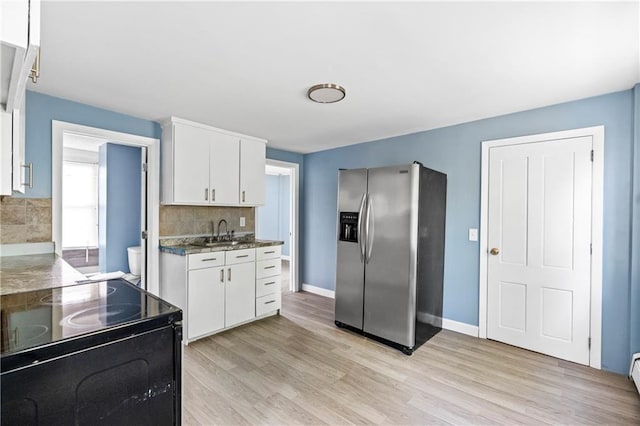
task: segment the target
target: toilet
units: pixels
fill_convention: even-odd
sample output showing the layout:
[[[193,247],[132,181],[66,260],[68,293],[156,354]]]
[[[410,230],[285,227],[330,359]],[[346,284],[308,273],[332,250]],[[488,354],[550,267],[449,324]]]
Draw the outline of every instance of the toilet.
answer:
[[[128,261],[130,273],[138,278],[141,274],[141,246],[127,247],[128,257]]]

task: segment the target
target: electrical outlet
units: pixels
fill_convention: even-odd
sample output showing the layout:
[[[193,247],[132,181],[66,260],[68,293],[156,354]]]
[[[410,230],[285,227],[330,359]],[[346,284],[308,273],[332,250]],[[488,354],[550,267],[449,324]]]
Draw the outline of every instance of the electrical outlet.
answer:
[[[469,241],[478,241],[478,229],[474,228],[469,228],[468,233],[468,237]]]
[[[240,217],[240,227],[245,227],[246,225],[245,217]]]

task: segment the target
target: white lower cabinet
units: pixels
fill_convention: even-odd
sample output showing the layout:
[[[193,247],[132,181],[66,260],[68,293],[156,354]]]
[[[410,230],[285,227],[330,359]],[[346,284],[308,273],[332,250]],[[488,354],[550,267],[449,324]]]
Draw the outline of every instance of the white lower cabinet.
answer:
[[[184,256],[161,252],[161,274],[160,297],[182,309],[186,341],[189,342],[251,320],[256,317],[256,248],[220,252],[201,253]]]
[[[265,315],[281,309],[281,246],[271,246],[256,249],[256,288],[255,313],[257,317]]]
[[[255,263],[253,260],[249,263],[239,264],[227,267],[227,279],[225,287],[225,327],[229,327],[249,320],[255,317]]]
[[[209,268],[190,270],[188,274],[188,311],[182,313],[188,316],[187,321],[187,335],[189,339],[208,334],[225,327],[225,285],[223,276],[225,271],[225,267],[209,267]]]

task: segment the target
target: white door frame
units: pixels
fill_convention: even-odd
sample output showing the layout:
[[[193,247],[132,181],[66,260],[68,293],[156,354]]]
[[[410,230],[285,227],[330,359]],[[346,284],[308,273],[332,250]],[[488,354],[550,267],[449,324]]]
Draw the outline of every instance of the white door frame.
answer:
[[[62,256],[62,175],[63,137],[65,133],[70,133],[108,140],[120,144],[147,148],[148,164],[147,190],[146,194],[148,235],[147,242],[148,251],[147,258],[146,290],[159,296],[159,196],[160,160],[159,139],[135,135],[65,122],[53,120],[52,125],[52,235],[56,254]]]
[[[603,207],[604,151],[604,126],[591,127],[564,131],[487,141],[482,141],[481,192],[480,252],[479,297],[479,337],[487,339],[487,321],[488,285],[487,280],[488,244],[487,240],[488,220],[489,166],[489,149],[494,147],[523,144],[581,137],[592,137],[594,156],[592,174],[592,238],[590,310],[590,333],[591,341],[589,361],[589,366],[601,369],[601,337],[602,303]]]
[[[290,218],[290,274],[291,278],[290,287],[290,291],[296,292],[300,290],[299,279],[299,269],[298,265],[299,255],[299,243],[298,239],[299,231],[299,164],[295,163],[266,158],[266,164],[269,165],[288,169],[291,171],[290,180],[291,205]],[[255,229],[257,236],[258,228],[258,208],[256,208]]]

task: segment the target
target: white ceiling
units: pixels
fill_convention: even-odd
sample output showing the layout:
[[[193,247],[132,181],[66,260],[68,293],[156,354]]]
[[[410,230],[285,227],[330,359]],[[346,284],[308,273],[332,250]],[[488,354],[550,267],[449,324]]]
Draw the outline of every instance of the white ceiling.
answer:
[[[222,2],[173,3],[175,2],[44,2],[42,6],[42,52],[41,77],[37,84],[29,83],[29,89],[159,122],[171,115],[268,139],[271,147],[304,153],[455,124],[630,88],[640,80],[638,2],[505,3],[367,2],[344,3]],[[314,84],[329,82],[345,86],[347,97],[338,104],[316,104],[306,99],[306,90]]]

